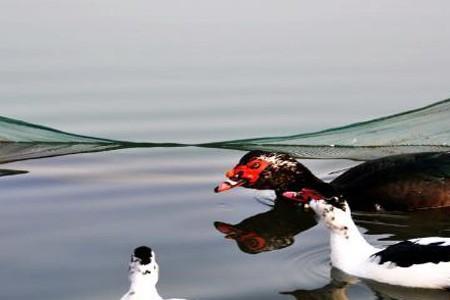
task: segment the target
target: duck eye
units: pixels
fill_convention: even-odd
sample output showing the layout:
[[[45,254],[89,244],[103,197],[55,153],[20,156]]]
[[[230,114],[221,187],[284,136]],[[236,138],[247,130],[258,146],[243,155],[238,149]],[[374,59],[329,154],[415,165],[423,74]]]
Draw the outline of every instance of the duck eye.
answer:
[[[256,163],[251,164],[249,167],[253,169],[258,169],[260,167],[260,163],[258,162],[254,162]]]

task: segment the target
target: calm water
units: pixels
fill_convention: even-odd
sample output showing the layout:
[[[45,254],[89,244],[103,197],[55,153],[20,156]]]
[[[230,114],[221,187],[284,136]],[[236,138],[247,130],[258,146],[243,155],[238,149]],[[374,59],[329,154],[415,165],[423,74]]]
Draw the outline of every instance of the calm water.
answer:
[[[425,105],[448,97],[449,42],[448,15],[450,5],[447,1],[403,2],[380,1],[363,4],[358,1],[315,2],[226,1],[44,1],[1,0],[0,5],[0,101],[3,115],[78,133],[117,139],[159,142],[206,142],[238,138],[291,134],[346,124]],[[29,174],[0,178],[0,216],[0,299],[69,299],[109,300],[120,298],[127,288],[127,266],[130,250],[142,244],[148,244],[156,250],[161,266],[160,290],[163,295],[201,299],[296,299],[281,292],[292,292],[299,299],[344,299],[342,286],[327,285],[330,281],[327,234],[323,228],[310,224],[305,215],[280,208],[273,209],[258,202],[271,195],[243,189],[221,194],[213,194],[213,187],[223,179],[223,173],[237,162],[243,152],[194,148],[156,148],[152,149],[132,149],[18,162],[1,166],[5,168],[29,170]],[[450,236],[447,211],[410,214],[374,215],[358,214],[356,218],[372,242],[385,245],[399,239],[425,235]],[[447,295],[396,289],[360,282],[345,288],[349,299],[449,299]],[[214,222],[237,224],[244,221],[240,226],[271,239],[271,246],[280,250],[249,254],[215,229]],[[356,164],[350,161],[317,161],[304,161],[315,173],[328,180],[330,172]]]

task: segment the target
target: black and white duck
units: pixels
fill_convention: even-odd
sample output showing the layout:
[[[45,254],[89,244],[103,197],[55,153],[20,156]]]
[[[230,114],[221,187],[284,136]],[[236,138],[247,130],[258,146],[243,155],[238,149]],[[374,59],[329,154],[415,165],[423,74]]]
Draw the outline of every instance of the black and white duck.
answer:
[[[146,246],[143,246],[136,248],[131,256],[131,261],[129,265],[129,274],[130,286],[129,291],[120,300],[164,300],[160,295],[156,287],[159,279],[159,267],[154,253],[152,249]],[[184,300],[186,299],[172,298],[166,300]]]
[[[315,213],[317,217],[328,229],[330,233],[330,258],[332,266],[350,275],[383,283],[408,287],[434,289],[450,289],[450,238],[440,237],[430,237],[407,240],[382,248],[375,247],[368,243],[359,231],[352,218],[349,206],[343,197],[327,197],[313,190],[303,189],[299,192],[285,192],[284,197],[297,201],[308,204]]]

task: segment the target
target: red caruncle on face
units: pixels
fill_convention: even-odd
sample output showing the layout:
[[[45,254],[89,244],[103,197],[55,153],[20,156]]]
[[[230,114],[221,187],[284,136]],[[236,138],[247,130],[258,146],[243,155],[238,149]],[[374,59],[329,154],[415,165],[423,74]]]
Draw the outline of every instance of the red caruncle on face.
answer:
[[[253,184],[257,182],[260,176],[262,171],[270,164],[262,159],[254,159],[243,165],[238,165],[231,170],[226,173],[226,177],[234,181],[245,180],[248,185]]]

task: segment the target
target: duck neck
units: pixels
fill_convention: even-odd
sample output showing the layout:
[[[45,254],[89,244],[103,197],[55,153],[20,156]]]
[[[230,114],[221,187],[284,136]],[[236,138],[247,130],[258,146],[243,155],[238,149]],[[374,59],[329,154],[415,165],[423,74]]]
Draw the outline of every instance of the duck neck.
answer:
[[[323,181],[314,175],[311,171],[306,168],[302,166],[300,175],[287,178],[281,178],[284,180],[280,182],[275,182],[278,187],[275,192],[276,192],[277,196],[282,196],[283,192],[290,191],[298,191],[304,188],[312,189],[318,192],[327,198],[332,197],[337,195],[336,191],[331,184]]]
[[[163,299],[159,294],[156,287],[155,283],[150,281],[143,278],[135,278],[131,283],[129,291],[129,294],[132,294],[139,298],[136,299],[142,299],[138,297],[141,297],[146,299],[157,300],[163,300]]]
[[[378,250],[368,243],[359,231],[349,214],[349,217],[343,226],[338,229],[331,230],[330,238],[331,260],[333,266],[345,272],[353,275],[357,275],[360,269],[360,264]]]
[[[337,196],[337,192],[333,187],[332,185],[326,182],[325,182],[313,175],[312,174],[313,177],[311,181],[311,184],[306,188],[310,188],[318,192],[322,195],[328,198],[335,196]]]

